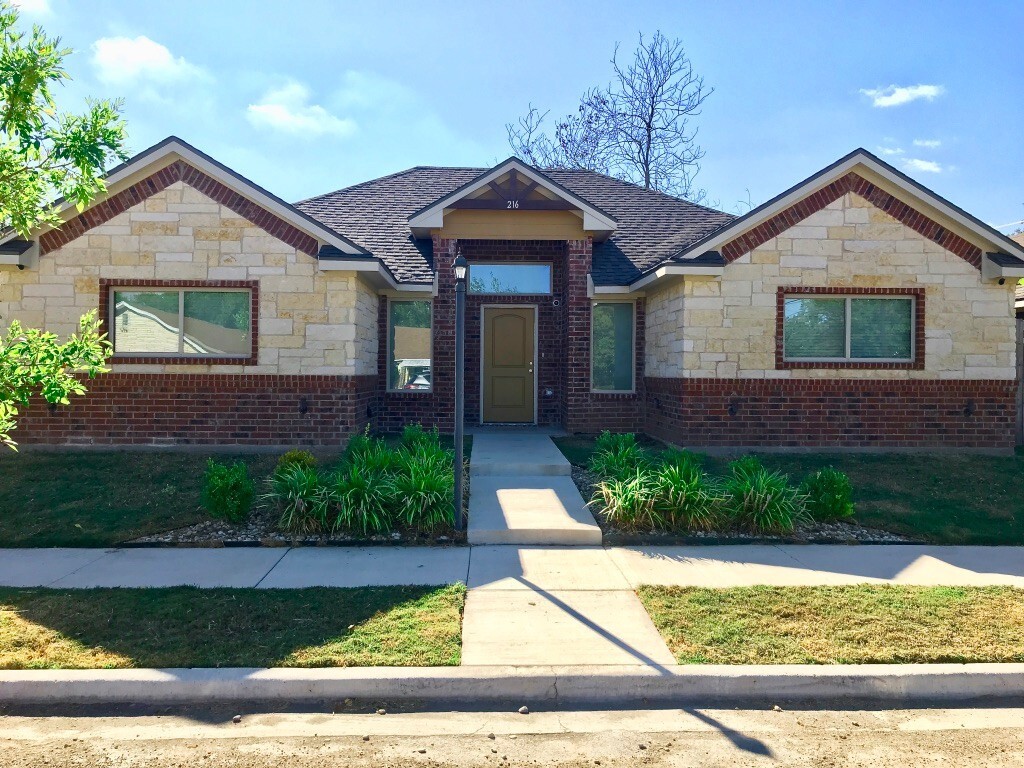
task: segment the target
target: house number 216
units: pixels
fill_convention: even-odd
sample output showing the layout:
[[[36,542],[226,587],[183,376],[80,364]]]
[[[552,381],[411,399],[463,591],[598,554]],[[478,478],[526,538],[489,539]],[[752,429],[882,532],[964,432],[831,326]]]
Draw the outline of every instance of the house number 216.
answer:
[[[519,209],[521,203],[517,200],[508,200],[507,203],[507,209]]]

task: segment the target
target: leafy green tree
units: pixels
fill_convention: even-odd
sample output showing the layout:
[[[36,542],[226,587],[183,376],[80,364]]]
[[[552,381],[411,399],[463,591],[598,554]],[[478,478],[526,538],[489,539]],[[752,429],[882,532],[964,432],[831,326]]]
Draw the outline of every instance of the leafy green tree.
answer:
[[[25,329],[15,320],[0,341],[0,443],[16,448],[10,434],[15,428],[19,405],[27,404],[32,395],[38,393],[48,402],[67,405],[71,394],[82,395],[86,390],[81,378],[76,372],[93,377],[108,370],[104,364],[111,351],[109,342],[99,332],[99,323],[94,310],[81,318],[79,329],[62,344],[55,334],[33,329]]]
[[[61,225],[58,205],[61,198],[74,204],[81,210],[105,189],[102,172],[110,162],[126,158],[124,125],[119,101],[90,101],[82,115],[58,112],[52,90],[70,79],[62,64],[71,51],[37,25],[29,33],[18,28],[18,12],[4,1],[0,5],[0,226],[26,237],[41,227]],[[0,443],[15,447],[9,433],[15,429],[18,406],[27,403],[32,394],[41,394],[48,402],[67,404],[71,394],[84,394],[85,386],[76,372],[94,376],[107,370],[103,365],[111,350],[109,344],[101,334],[95,312],[82,317],[78,331],[62,344],[54,333],[24,328],[15,319],[0,339]]]
[[[38,24],[28,33],[17,28],[18,12],[6,3],[0,3],[0,224],[14,228],[23,238],[40,225],[58,226],[60,221],[54,201],[60,197],[77,205],[80,211],[105,188],[102,178],[103,169],[112,161],[124,158],[125,126],[121,116],[121,102],[108,100],[89,101],[83,115],[58,112],[53,96],[53,87],[71,80],[62,63],[72,50],[61,46],[60,38],[49,38]]]

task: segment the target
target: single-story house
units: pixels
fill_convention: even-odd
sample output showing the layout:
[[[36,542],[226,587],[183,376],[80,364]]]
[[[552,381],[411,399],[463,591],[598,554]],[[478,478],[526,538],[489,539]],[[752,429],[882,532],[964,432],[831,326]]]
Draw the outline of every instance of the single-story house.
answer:
[[[492,168],[416,167],[290,205],[176,137],[167,138],[109,173],[107,193],[85,210],[63,207],[64,224],[23,239],[11,232],[0,240],[0,325],[13,319],[67,335],[85,311],[97,309],[115,349],[110,372],[91,382],[87,395],[62,408],[36,403],[25,411],[16,437],[22,444],[336,446],[367,425],[390,432],[412,422],[454,428],[454,259],[460,252],[469,262],[465,375],[467,423],[556,425],[573,432],[640,431],[686,446],[1012,449],[1015,440],[1017,372],[1013,286],[1024,273],[1023,247],[860,148],[739,218],[587,170],[539,170],[513,157]]]

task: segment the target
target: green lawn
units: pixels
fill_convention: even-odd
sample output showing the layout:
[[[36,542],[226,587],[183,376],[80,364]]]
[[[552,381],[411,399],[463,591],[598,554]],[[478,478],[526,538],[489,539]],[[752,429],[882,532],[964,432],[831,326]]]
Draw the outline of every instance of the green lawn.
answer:
[[[1007,587],[966,588],[871,585],[830,587],[752,587],[719,589],[642,586],[637,592],[679,664],[788,664],[1024,662],[1024,590]]]
[[[88,590],[0,589],[0,669],[43,669],[155,667],[222,667],[447,666],[461,663],[461,616],[466,588],[459,584],[447,587],[380,587],[349,589],[316,588],[285,590],[172,588],[157,589],[94,589]]]
[[[817,469],[832,466],[846,473],[853,483],[857,522],[869,527],[878,528],[940,544],[1024,544],[1024,454],[1009,456],[989,456],[973,454],[765,454],[760,456],[767,468],[784,471],[796,482]],[[726,460],[719,457],[709,457],[706,468],[714,473],[724,471]]]
[[[57,452],[23,451],[18,453],[5,449],[0,450],[0,546],[33,547],[66,546],[110,546],[135,538],[193,524],[208,518],[198,504],[207,454],[180,452],[62,451]],[[259,485],[271,472],[278,458],[276,454],[256,455],[223,455],[215,457],[222,461],[244,460],[250,467],[250,474]]]
[[[771,453],[758,455],[766,466],[787,473],[795,485],[808,474],[820,468],[832,466],[846,473],[853,484],[856,507],[855,522],[938,544],[1003,544],[1024,545],[1024,452],[1010,456],[992,456],[972,454],[861,453]],[[554,441],[574,465],[585,466],[593,450],[593,437],[575,436]],[[730,457],[709,456],[704,465],[711,474],[724,474]],[[665,446],[652,443],[658,451]]]

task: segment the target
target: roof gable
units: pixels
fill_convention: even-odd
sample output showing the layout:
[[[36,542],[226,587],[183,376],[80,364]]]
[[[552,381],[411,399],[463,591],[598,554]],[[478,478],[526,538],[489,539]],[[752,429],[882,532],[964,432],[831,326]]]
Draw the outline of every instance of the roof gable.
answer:
[[[863,149],[858,149],[838,161],[720,229],[681,249],[667,261],[683,263],[710,249],[720,249],[726,261],[730,262],[826,206],[848,192],[856,193],[920,234],[936,242],[981,269],[985,250],[1004,250],[1018,257],[1024,257],[1024,247],[951,203]],[[939,222],[940,218],[950,222],[951,227]]]
[[[494,208],[510,210],[578,210],[583,216],[583,229],[594,233],[595,240],[602,241],[618,228],[618,224],[612,216],[553,180],[548,176],[515,157],[511,157],[416,211],[409,218],[408,223],[415,236],[420,238],[429,237],[431,230],[443,228],[445,211],[457,208]]]
[[[88,230],[106,221],[178,181],[186,183],[293,246],[315,257],[321,245],[329,245],[351,255],[368,255],[365,250],[342,235],[176,137],[171,136],[113,169],[104,176],[108,191],[80,213],[70,201],[57,201],[58,211],[68,218],[59,228],[43,230],[39,236],[40,252],[45,253],[72,241]],[[16,232],[7,232],[0,243],[16,239]]]

